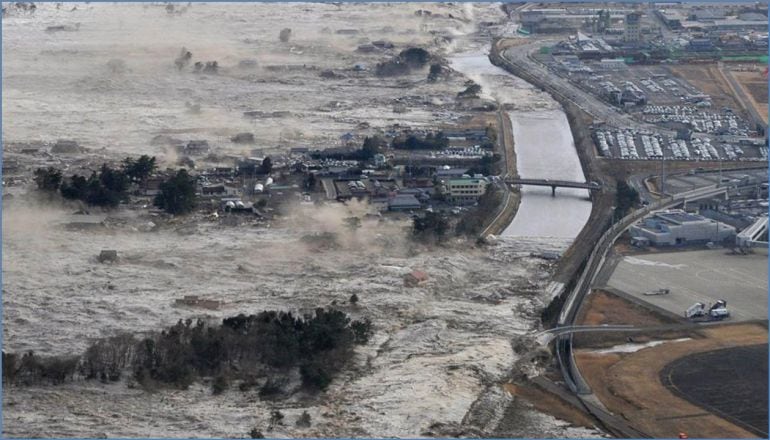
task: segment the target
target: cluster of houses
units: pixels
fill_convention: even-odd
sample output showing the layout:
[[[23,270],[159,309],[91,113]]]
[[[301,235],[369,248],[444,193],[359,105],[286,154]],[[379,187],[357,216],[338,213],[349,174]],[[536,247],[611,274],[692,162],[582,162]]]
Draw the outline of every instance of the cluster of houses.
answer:
[[[424,166],[419,168],[420,174],[415,176],[407,172],[407,166],[400,165],[386,169],[362,169],[352,166],[335,166],[303,163],[304,167],[273,169],[271,175],[250,175],[239,172],[237,167],[216,167],[203,170],[197,175],[197,196],[201,199],[219,203],[221,210],[228,212],[255,212],[260,199],[309,199],[312,192],[316,195],[315,199],[343,202],[354,199],[365,201],[380,212],[411,212],[437,205],[467,206],[475,204],[485,192],[490,179],[484,176],[468,174],[468,168],[451,168],[447,166]],[[143,196],[153,196],[158,194],[164,177],[157,176],[147,180],[143,186]],[[311,179],[317,183],[311,189],[302,183]]]
[[[467,168],[433,167],[424,167],[426,172],[417,177],[406,173],[406,166],[398,166],[386,172],[373,170],[365,170],[370,172],[359,175],[343,175],[320,177],[327,198],[342,201],[354,199],[364,200],[381,211],[415,211],[439,204],[458,206],[474,205],[486,191],[490,179],[481,175],[470,175]]]
[[[459,157],[445,161],[453,165],[437,164],[443,161],[439,158],[422,161],[418,159],[408,165],[393,165],[390,158],[384,154],[376,154],[366,162],[338,159],[342,150],[346,151],[359,142],[349,134],[344,137],[352,145],[341,148],[318,151],[303,147],[295,147],[280,155],[244,157],[228,156],[224,160],[232,160],[232,165],[209,167],[196,172],[196,191],[198,198],[218,206],[225,212],[258,212],[257,206],[288,200],[299,200],[304,203],[322,200],[344,202],[353,199],[365,201],[381,212],[412,212],[438,205],[446,207],[474,205],[487,189],[488,179],[480,174],[469,174],[469,167],[477,162],[478,157]],[[485,149],[489,148],[490,139],[487,128],[471,128],[443,132],[453,148],[480,149],[480,144],[484,144]],[[186,156],[202,156],[210,154],[211,150],[207,141],[191,141],[178,146],[178,152]],[[160,185],[168,176],[157,175],[148,179],[142,186],[141,195],[154,196],[160,192]]]

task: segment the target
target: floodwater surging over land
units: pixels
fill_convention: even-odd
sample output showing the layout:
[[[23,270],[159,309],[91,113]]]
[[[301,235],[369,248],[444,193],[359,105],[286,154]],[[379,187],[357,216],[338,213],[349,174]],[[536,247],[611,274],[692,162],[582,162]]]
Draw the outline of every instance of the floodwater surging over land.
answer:
[[[28,187],[15,187],[3,210],[3,262],[4,349],[16,352],[31,350],[42,356],[81,353],[94,339],[124,332],[140,334],[199,317],[216,321],[228,316],[276,309],[303,313],[335,304],[355,319],[369,317],[375,332],[368,345],[357,347],[352,367],[335,379],[327,391],[315,397],[298,391],[279,401],[261,400],[256,391],[240,392],[236,386],[215,397],[207,384],[196,383],[188,390],[159,389],[151,393],[119,383],[78,380],[61,386],[4,387],[3,435],[25,437],[245,437],[255,427],[269,437],[387,437],[448,436],[455,432],[492,434],[513,398],[500,388],[521,356],[512,348],[525,335],[537,331],[553,263],[518,252],[506,241],[483,249],[464,243],[431,249],[416,247],[407,238],[409,224],[368,222],[351,232],[344,222],[359,207],[335,204],[294,214],[300,224],[276,227],[232,226],[210,220],[165,222],[139,208],[107,213],[105,225],[89,231],[62,228],[77,208],[36,201]],[[74,139],[91,153],[67,162],[83,168],[137,154],[163,155],[164,150],[150,141],[158,135],[209,140],[217,153],[242,155],[243,147],[229,142],[232,135],[246,130],[256,134],[254,149],[299,146],[338,146],[339,136],[366,122],[375,130],[398,124],[435,128],[437,114],[448,123],[458,118],[453,101],[467,79],[457,74],[435,85],[424,80],[428,71],[405,77],[379,79],[370,68],[388,56],[358,52],[359,39],[387,39],[401,48],[420,45],[440,54],[452,50],[438,35],[462,35],[475,22],[503,20],[499,4],[193,4],[169,14],[163,4],[40,4],[36,13],[4,17],[3,136],[6,141],[26,142]],[[547,437],[596,436],[596,431],[573,427],[528,407],[520,409],[506,436]],[[219,75],[181,73],[172,63],[183,45],[200,61],[219,60]],[[224,302],[220,311],[177,307],[174,300],[189,294]],[[341,235],[337,248],[317,249],[302,238],[324,231]],[[519,79],[505,74],[512,99],[541,95]],[[404,286],[404,275],[416,269],[427,272],[430,280],[414,289]],[[56,155],[21,156],[31,167],[63,164]],[[438,103],[431,107],[416,105],[407,114],[392,111],[394,100]],[[279,118],[245,119],[243,111],[289,112]],[[118,262],[100,265],[95,257],[104,249],[117,250]],[[281,409],[286,423],[268,430],[271,411]],[[313,418],[311,428],[297,427],[294,422],[304,410]],[[291,44],[279,43],[278,29],[292,27]],[[346,77],[328,80],[319,74],[330,68]],[[66,31],[46,32],[50,26],[66,26]],[[360,299],[355,306],[348,301],[353,293]],[[288,387],[298,385],[296,370]]]

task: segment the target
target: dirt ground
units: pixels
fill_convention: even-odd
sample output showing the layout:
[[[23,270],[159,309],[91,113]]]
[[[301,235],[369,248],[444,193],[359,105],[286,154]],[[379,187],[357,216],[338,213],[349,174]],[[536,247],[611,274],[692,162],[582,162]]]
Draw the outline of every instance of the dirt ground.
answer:
[[[520,398],[532,405],[538,410],[546,413],[577,426],[581,426],[589,428],[593,428],[595,424],[594,420],[584,412],[577,409],[573,406],[555,395],[544,391],[536,386],[526,386],[509,383],[504,385],[505,390],[512,395]]]
[[[669,364],[661,373],[661,380],[673,393],[738,425],[763,438],[768,437],[768,395],[756,391],[768,388],[768,344],[734,347],[689,355]]]
[[[498,136],[502,135],[498,142],[498,153],[502,155],[505,160],[500,162],[499,167],[505,166],[504,170],[498,169],[498,172],[503,175],[517,176],[516,157],[514,147],[514,141],[510,119],[505,111],[500,111],[496,119],[495,126],[498,130]],[[521,197],[520,190],[509,187],[508,197],[500,215],[495,217],[485,231],[491,234],[501,234],[511,222],[518,209]]]
[[[768,85],[767,78],[764,77],[761,71],[745,71],[743,72],[733,71],[732,74],[744,90],[751,101],[751,105],[755,108],[757,112],[767,120],[768,118]]]
[[[749,116],[744,114],[743,108],[738,101],[729,85],[720,73],[716,64],[693,64],[691,65],[684,65],[670,66],[669,68],[672,74],[687,81],[707,94],[711,96],[714,108],[730,107],[735,111],[741,113],[742,117],[746,118]]]
[[[604,324],[615,325],[654,326],[668,324],[673,322],[641,306],[622,298],[602,290],[594,290],[587,298],[578,316],[577,321],[578,325],[600,325]]]
[[[614,352],[601,354],[585,350],[575,351],[578,367],[596,395],[610,411],[626,419],[636,428],[653,437],[676,437],[681,431],[693,438],[751,438],[755,435],[676,396],[663,386],[659,377],[660,371],[669,363],[684,356],[729,347],[767,343],[767,328],[755,323],[714,327],[693,332],[693,336],[702,338],[683,341],[673,341],[631,353]]]
[[[656,174],[662,171],[670,175],[679,172],[685,172],[694,168],[703,168],[707,170],[718,170],[720,165],[720,161],[680,161],[670,160],[663,161],[663,167],[659,161],[635,160],[628,160],[620,161],[600,159],[599,162],[605,172],[614,177],[621,178],[625,178],[629,175],[647,173]],[[722,166],[723,170],[748,167],[745,162],[722,162]]]
[[[601,227],[611,215],[611,206],[614,202],[614,196],[606,192],[595,192],[592,196],[593,207],[587,225],[581,232],[573,244],[563,255],[554,278],[558,281],[567,283],[577,272],[581,262],[585,260],[592,250],[592,244],[596,242],[604,231]],[[564,106],[578,153],[587,181],[609,181],[612,174],[612,167],[605,167],[598,159],[596,149],[587,129],[593,122],[593,118],[575,105],[569,104]]]

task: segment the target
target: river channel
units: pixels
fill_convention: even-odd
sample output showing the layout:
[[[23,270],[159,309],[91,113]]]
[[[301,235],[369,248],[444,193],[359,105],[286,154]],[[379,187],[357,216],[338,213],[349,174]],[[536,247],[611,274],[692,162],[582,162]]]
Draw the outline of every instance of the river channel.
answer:
[[[484,97],[495,99],[499,103],[513,108],[509,113],[512,124],[518,175],[523,178],[585,181],[585,176],[580,163],[566,116],[560,106],[550,96],[537,90],[534,86],[496,66],[492,65],[485,53],[474,52],[455,56],[450,59],[452,67],[482,85]],[[588,221],[592,205],[589,198],[588,190],[559,188],[553,197],[549,187],[524,186],[521,190],[521,202],[513,222],[503,231],[502,236],[527,241],[556,241],[568,247]]]

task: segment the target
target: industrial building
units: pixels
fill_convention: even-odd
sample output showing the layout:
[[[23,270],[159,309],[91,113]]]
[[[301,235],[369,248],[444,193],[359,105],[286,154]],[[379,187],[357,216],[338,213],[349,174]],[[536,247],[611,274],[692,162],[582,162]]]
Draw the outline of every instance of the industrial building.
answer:
[[[704,244],[710,242],[720,242],[730,239],[735,239],[736,229],[732,226],[698,215],[688,213],[682,210],[668,210],[654,215],[643,220],[630,228],[631,235],[635,241],[643,242],[648,240],[651,245],[658,246],[672,246],[694,244]]]
[[[677,9],[659,9],[655,11],[657,15],[664,23],[669,29],[682,29],[682,22],[686,20],[687,16],[683,14],[681,10]]]
[[[440,180],[450,179],[455,178],[461,178],[467,173],[468,169],[466,168],[450,168],[449,166],[440,168],[435,171],[435,177]]]
[[[685,50],[692,52],[711,52],[716,50],[716,48],[711,40],[702,38],[700,39],[694,39],[689,42]]]

